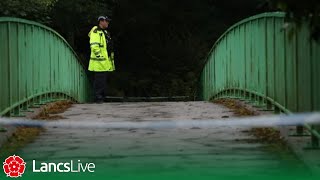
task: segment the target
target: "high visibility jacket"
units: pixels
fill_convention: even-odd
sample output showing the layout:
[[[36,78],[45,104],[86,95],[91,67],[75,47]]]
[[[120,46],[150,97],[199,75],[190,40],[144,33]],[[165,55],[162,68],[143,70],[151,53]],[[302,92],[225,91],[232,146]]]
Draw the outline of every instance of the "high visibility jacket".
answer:
[[[115,69],[114,63],[113,59],[110,58],[107,51],[107,47],[106,38],[104,33],[103,30],[96,26],[94,27],[93,27],[89,33],[91,53],[90,58],[89,66],[88,70],[90,71],[99,72],[114,71]]]

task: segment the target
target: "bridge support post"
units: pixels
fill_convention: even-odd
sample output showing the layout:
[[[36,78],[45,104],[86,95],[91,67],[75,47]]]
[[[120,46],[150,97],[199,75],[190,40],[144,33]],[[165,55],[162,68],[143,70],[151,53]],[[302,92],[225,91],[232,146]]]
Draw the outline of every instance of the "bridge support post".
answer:
[[[233,96],[234,98],[238,98],[237,94],[237,90],[235,89],[233,89]]]
[[[257,95],[255,95],[256,97],[256,101],[254,105],[254,107],[261,108],[265,107],[264,99],[261,97]]]
[[[25,102],[23,105],[22,103],[22,107],[21,112],[35,112],[33,110],[29,109],[30,105],[30,102],[29,101]]]
[[[42,103],[46,104],[52,102],[49,96],[51,95],[49,94],[45,94],[41,102]]]
[[[266,106],[265,111],[274,111],[273,105],[270,101],[266,100]]]
[[[35,106],[39,107],[42,105],[46,105],[45,104],[43,101],[43,96],[42,95],[36,98],[36,103],[33,105],[37,105]]]
[[[41,106],[39,105],[37,105],[38,101],[38,97],[34,98],[32,98],[30,104],[31,109],[32,108],[37,108]]]
[[[311,138],[311,146],[316,149],[320,149],[319,144],[319,140],[316,136],[312,135]]]
[[[320,128],[320,126],[318,125],[311,125],[310,128],[311,128],[310,131],[312,133],[311,136],[311,143],[306,147],[303,149],[310,150],[320,150],[320,140],[318,132],[319,132]]]
[[[246,101],[244,102],[251,104],[252,104],[253,101],[254,103],[254,95],[250,93],[247,92],[246,95],[246,99],[245,97]]]
[[[237,91],[237,95],[239,98],[240,100],[242,97],[242,93],[238,88]]]
[[[276,106],[274,108],[274,113],[276,114],[280,114],[281,112],[280,108]]]
[[[310,134],[305,132],[304,129],[304,127],[302,126],[296,126],[296,132],[289,135],[290,136],[301,137],[306,136],[310,136]]]
[[[311,143],[304,148],[306,150],[320,150],[320,145],[319,141],[320,141],[316,136],[312,135],[311,136]]]
[[[26,115],[21,112],[21,108],[20,105],[16,107],[11,111],[10,116],[13,117],[23,117]]]

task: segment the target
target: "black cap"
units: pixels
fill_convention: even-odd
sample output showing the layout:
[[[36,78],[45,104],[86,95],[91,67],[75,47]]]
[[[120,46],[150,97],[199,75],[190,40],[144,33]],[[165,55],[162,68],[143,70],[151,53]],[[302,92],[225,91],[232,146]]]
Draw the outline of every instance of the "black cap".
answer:
[[[111,19],[107,16],[99,16],[98,19],[98,21],[105,20],[110,22],[112,19]]]

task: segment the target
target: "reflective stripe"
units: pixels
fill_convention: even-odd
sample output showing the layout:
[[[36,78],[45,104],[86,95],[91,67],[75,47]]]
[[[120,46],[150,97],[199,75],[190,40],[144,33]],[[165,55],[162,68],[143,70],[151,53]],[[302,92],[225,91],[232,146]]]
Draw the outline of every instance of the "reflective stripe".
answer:
[[[90,58],[90,60],[99,61],[104,61],[108,59],[104,58]]]
[[[90,46],[95,45],[99,45],[100,47],[100,43],[96,42],[95,43],[91,43]]]
[[[104,47],[104,45],[102,45],[99,43],[91,43],[90,46],[97,45],[99,45],[99,47]]]

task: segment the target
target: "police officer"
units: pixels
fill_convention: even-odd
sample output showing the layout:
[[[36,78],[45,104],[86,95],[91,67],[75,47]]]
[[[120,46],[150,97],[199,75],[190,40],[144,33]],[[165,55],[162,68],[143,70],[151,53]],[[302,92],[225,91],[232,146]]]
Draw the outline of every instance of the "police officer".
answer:
[[[94,88],[94,99],[96,103],[101,103],[104,101],[106,86],[107,72],[115,71],[114,59],[114,55],[111,38],[109,33],[108,33],[107,29],[111,20],[111,19],[106,16],[99,16],[98,19],[98,26],[94,26],[89,33],[91,53],[90,58],[89,66],[88,70],[94,72],[94,84],[93,82]]]

